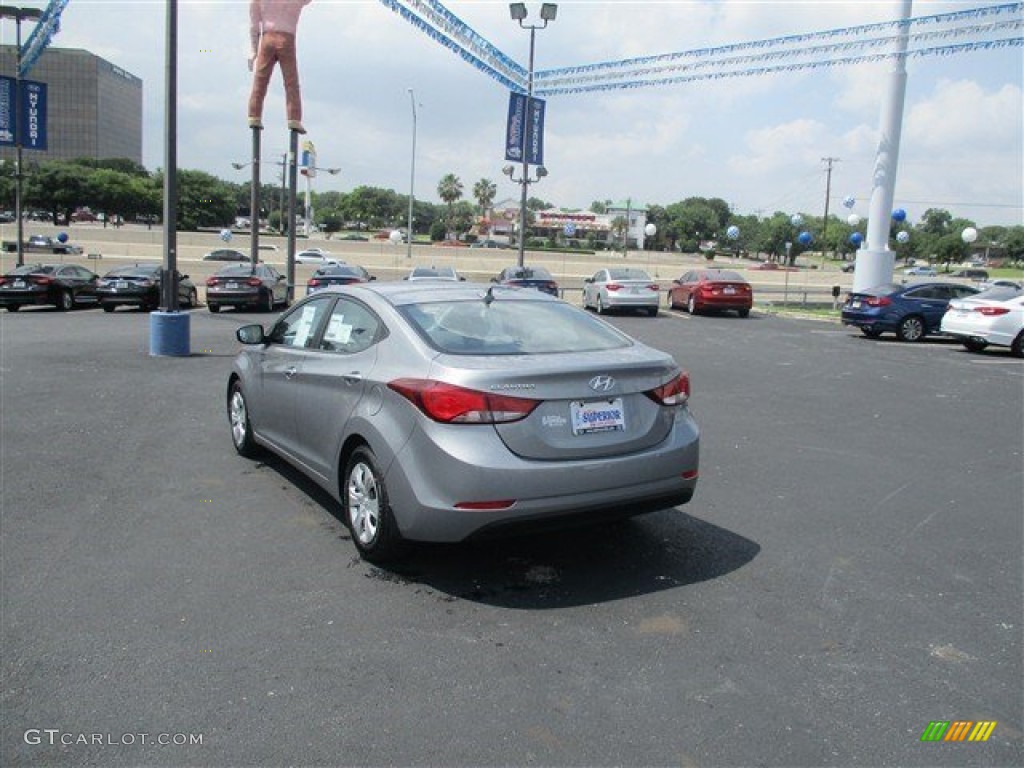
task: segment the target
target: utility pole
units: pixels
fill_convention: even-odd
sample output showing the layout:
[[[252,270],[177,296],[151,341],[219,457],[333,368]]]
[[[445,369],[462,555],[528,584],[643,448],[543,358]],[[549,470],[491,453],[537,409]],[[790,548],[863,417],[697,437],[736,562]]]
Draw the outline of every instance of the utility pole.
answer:
[[[825,157],[820,160],[827,165],[827,176],[825,198],[824,214],[823,221],[822,238],[823,256],[826,252],[827,244],[826,238],[828,221],[831,183],[831,179],[833,163],[841,161],[838,157]]]

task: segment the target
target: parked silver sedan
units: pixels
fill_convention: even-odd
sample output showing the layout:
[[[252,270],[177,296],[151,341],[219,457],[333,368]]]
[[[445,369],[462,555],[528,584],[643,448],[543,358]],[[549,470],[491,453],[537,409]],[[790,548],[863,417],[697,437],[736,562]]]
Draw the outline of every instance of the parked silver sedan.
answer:
[[[358,549],[367,560],[384,561],[400,554],[409,540],[455,542],[515,527],[627,517],[689,502],[698,477],[699,430],[688,409],[689,377],[669,355],[646,346],[574,306],[539,292],[469,283],[397,282],[360,284],[326,289],[302,300],[266,331],[261,325],[243,326],[236,335],[244,345],[227,382],[226,403],[234,447],[247,458],[267,447],[309,475],[339,502]]]
[[[583,308],[594,308],[600,315],[611,309],[638,308],[643,310],[653,317],[657,315],[660,299],[660,287],[645,270],[634,268],[609,268],[600,270],[591,277],[585,279],[583,287]]]

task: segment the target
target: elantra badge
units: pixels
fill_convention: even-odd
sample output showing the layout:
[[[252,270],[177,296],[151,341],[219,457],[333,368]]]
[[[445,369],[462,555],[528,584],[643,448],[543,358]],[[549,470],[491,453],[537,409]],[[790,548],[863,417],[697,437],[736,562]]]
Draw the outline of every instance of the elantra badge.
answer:
[[[607,392],[614,388],[616,381],[610,376],[600,375],[592,378],[588,383],[592,390],[600,392]]]

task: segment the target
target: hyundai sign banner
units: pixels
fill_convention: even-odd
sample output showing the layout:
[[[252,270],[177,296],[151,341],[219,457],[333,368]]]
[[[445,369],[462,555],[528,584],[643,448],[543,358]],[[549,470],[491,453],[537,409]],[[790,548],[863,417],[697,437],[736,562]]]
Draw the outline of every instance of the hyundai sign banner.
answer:
[[[527,163],[534,165],[543,165],[543,137],[545,101],[541,99],[530,98],[530,119],[526,120],[526,111],[527,95],[513,92],[510,96],[506,137],[506,150],[505,159],[516,162],[521,162],[525,159]],[[524,131],[526,136],[526,158],[523,157],[524,143],[523,139]]]
[[[43,151],[47,150],[47,87],[45,83],[29,81],[22,81],[20,133],[21,143],[24,148]]]
[[[46,151],[47,147],[46,119],[47,113],[47,84],[30,81],[22,81],[21,104],[21,120],[16,121],[15,113],[15,95],[16,79],[8,77],[0,77],[0,146],[14,146],[16,142],[16,122],[19,129],[23,148]]]

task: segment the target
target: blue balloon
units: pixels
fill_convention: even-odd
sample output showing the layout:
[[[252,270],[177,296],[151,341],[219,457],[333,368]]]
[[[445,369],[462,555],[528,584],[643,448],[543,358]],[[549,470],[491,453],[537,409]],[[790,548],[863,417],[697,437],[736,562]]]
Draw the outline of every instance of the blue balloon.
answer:
[[[903,222],[906,218],[907,215],[905,210],[900,208],[893,210],[891,215],[893,220],[897,222]]]
[[[899,243],[903,244],[907,243],[910,239],[910,233],[904,230],[897,233],[896,238]]]
[[[805,246],[810,244],[813,240],[811,233],[807,231],[802,231],[798,236],[798,242]]]
[[[849,242],[855,246],[859,246],[863,241],[863,235],[859,232],[853,232],[849,237]]]
[[[56,239],[61,243],[66,243],[68,240],[68,235],[64,232],[62,232],[57,235]]]
[[[799,214],[794,214],[790,220],[791,225],[795,227],[799,227],[803,222],[803,217]]]
[[[854,196],[850,195],[845,197],[843,201],[843,205],[847,208],[853,208],[856,203],[856,200]]]
[[[727,228],[726,232],[727,238],[734,240],[738,239],[740,232],[739,227],[732,225]]]
[[[221,240],[225,242],[229,242],[232,237],[232,232],[228,229],[222,229],[219,235]]]

